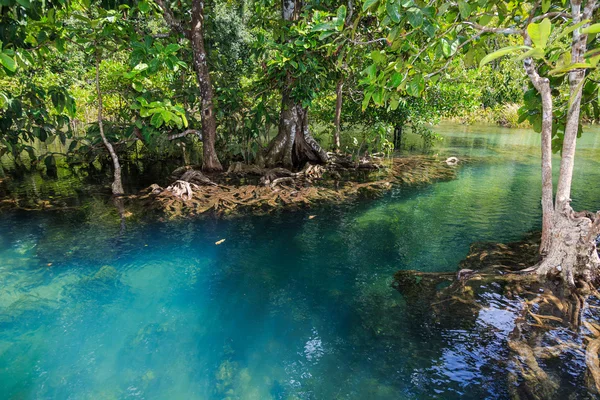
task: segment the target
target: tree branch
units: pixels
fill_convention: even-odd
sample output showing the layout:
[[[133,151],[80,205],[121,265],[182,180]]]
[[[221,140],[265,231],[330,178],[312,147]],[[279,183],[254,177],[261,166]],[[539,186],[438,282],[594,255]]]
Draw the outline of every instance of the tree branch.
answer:
[[[190,36],[190,32],[184,28],[182,23],[175,17],[172,11],[169,6],[165,2],[165,0],[156,0],[156,2],[163,11],[163,17],[165,21],[173,31],[184,36],[184,37],[189,38]]]
[[[180,133],[169,135],[168,138],[169,140],[173,140],[181,138],[186,136],[190,134],[196,134],[201,141],[202,139],[202,135],[200,131],[193,129],[188,129]]]
[[[518,29],[514,28],[498,28],[486,27],[473,22],[465,21],[464,24],[468,25],[479,31],[483,33],[497,33],[509,35],[521,35],[522,31]]]

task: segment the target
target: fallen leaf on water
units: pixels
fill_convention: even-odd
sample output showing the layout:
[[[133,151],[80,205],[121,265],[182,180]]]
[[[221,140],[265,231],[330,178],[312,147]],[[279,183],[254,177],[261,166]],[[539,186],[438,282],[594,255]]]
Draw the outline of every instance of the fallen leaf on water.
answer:
[[[222,239],[216,242],[214,243],[217,245],[219,245],[223,243],[226,239]]]
[[[52,266],[52,263],[47,263],[48,268],[49,267]]]
[[[312,219],[316,217],[316,215],[311,215],[307,218],[310,219]]]

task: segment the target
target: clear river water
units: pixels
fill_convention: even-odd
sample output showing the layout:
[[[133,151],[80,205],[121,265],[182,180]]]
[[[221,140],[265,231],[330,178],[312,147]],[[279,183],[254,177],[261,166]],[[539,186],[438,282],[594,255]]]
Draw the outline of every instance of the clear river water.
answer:
[[[445,138],[433,151],[442,159],[451,155],[471,160],[460,168],[457,179],[416,187],[398,187],[380,199],[263,216],[169,222],[128,220],[123,230],[112,206],[95,196],[85,200],[79,210],[59,212],[4,211],[0,216],[0,399],[500,399],[507,398],[505,339],[515,323],[505,304],[479,314],[473,326],[457,329],[419,325],[399,292],[390,286],[397,270],[455,271],[474,241],[516,241],[540,226],[539,135],[529,131],[476,126],[444,125],[435,129]],[[574,208],[600,210],[600,130],[589,130],[579,142],[573,189]]]

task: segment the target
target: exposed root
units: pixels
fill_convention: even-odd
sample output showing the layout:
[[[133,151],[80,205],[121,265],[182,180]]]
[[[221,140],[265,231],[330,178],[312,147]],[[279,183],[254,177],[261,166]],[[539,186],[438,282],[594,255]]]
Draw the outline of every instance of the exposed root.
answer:
[[[202,214],[208,212],[219,214],[228,214],[249,210],[254,213],[267,212],[284,207],[303,207],[325,202],[336,203],[359,197],[371,197],[378,196],[391,189],[394,184],[413,184],[426,183],[433,180],[450,179],[455,176],[456,170],[437,160],[426,157],[415,157],[386,160],[387,164],[371,159],[365,159],[360,162],[358,168],[342,155],[331,158],[333,160],[326,165],[307,163],[302,170],[295,172],[282,168],[267,169],[238,163],[232,165],[222,177],[228,181],[236,177],[256,176],[255,184],[235,185],[226,183],[222,180],[214,181],[191,167],[180,168],[172,174],[176,181],[166,189],[153,185],[146,189],[139,197],[149,208],[164,212],[168,217],[173,218]],[[249,183],[251,178],[243,178]],[[220,176],[211,176],[214,180]]]
[[[509,389],[512,399],[558,399],[563,397],[560,372],[548,366],[576,358],[572,365],[586,365],[581,371],[581,379],[585,376],[589,391],[597,395],[600,391],[600,295],[590,282],[576,282],[577,290],[551,282],[541,282],[536,274],[519,274],[526,264],[537,258],[537,237],[533,235],[521,242],[506,244],[476,244],[471,247],[471,252],[461,264],[470,268],[460,270],[455,278],[447,273],[438,274],[413,271],[400,271],[396,273],[394,285],[402,294],[410,309],[429,310],[419,312],[452,329],[458,324],[475,323],[480,310],[484,310],[490,305],[489,299],[503,298],[514,317],[515,328],[507,337],[506,344],[511,354],[507,367],[509,371]]]
[[[594,384],[596,392],[600,393],[600,363],[598,354],[600,351],[600,337],[596,337],[588,343],[586,350],[586,356],[585,358],[587,367]]]

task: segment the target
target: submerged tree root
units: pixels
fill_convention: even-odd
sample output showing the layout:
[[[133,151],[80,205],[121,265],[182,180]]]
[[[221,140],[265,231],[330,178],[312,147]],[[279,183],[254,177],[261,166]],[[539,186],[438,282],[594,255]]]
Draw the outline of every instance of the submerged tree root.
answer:
[[[421,313],[426,319],[452,328],[458,324],[474,326],[481,310],[491,307],[490,299],[494,299],[494,308],[498,307],[498,299],[505,299],[506,309],[514,314],[514,328],[508,336],[506,345],[511,355],[505,366],[509,372],[508,383],[509,393],[512,399],[561,399],[574,388],[567,389],[574,379],[572,369],[565,367],[557,368],[555,365],[572,361],[572,365],[585,365],[576,378],[580,388],[587,387],[588,392],[582,395],[592,398],[600,394],[600,322],[600,294],[592,285],[580,281],[574,290],[556,282],[541,283],[537,275],[518,273],[528,266],[537,263],[538,241],[534,235],[521,242],[506,244],[474,244],[468,256],[461,264],[462,268],[458,274],[444,273],[427,273],[415,271],[400,271],[396,273],[393,286],[401,292],[409,307],[429,311]]]
[[[325,165],[307,164],[301,171],[295,172],[282,168],[265,169],[255,166],[249,166],[238,163],[232,165],[226,174],[215,176],[213,181],[198,171],[188,167],[177,169],[171,177],[175,182],[164,189],[157,185],[150,186],[138,198],[144,202],[145,207],[160,211],[170,218],[204,214],[210,212],[220,215],[250,211],[254,213],[262,213],[284,208],[304,207],[321,203],[337,203],[364,196],[369,197],[378,196],[387,191],[395,184],[412,184],[427,183],[434,180],[453,179],[457,169],[439,160],[421,156],[388,160],[362,160],[358,163],[354,163],[349,159],[339,156],[335,161]]]

